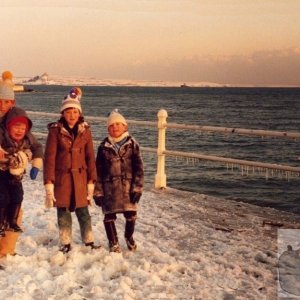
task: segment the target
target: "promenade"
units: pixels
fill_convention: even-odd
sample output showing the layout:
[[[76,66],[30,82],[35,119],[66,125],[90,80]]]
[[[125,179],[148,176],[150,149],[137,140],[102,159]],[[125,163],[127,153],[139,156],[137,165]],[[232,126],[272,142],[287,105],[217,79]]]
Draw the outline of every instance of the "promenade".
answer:
[[[81,244],[77,220],[73,217],[73,250],[65,256],[58,249],[58,237],[55,209],[46,210],[43,206],[44,196],[42,181],[40,175],[37,181],[31,181],[26,177],[24,183],[25,191],[23,228],[24,232],[18,242],[17,251],[18,255],[2,259],[1,263],[6,269],[1,271],[2,279],[0,283],[1,296],[6,299],[166,299],[277,299],[277,266],[278,262],[277,235],[278,229],[300,229],[300,216],[261,207],[173,189],[159,190],[147,187],[141,200],[135,237],[139,247],[136,253],[129,252],[126,248],[123,236],[124,220],[121,214],[117,221],[117,228],[122,249],[122,254],[109,253],[103,225],[101,208],[94,206],[90,209],[96,242],[101,244],[102,248],[98,250],[89,250]]]

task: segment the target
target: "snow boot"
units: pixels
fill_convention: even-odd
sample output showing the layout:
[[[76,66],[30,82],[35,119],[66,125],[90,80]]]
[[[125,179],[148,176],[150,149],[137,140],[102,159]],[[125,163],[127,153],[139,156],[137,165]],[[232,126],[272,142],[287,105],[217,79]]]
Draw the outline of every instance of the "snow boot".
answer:
[[[63,252],[64,254],[68,253],[71,249],[71,244],[64,244],[66,245],[61,245],[61,248],[60,246],[59,251]]]
[[[125,229],[125,239],[127,246],[130,251],[135,251],[137,248],[137,246],[133,238],[133,236],[135,225],[135,220],[126,220]]]
[[[97,249],[101,248],[101,245],[95,245],[94,242],[88,242],[90,243],[85,243],[86,248],[87,247],[90,247],[92,249]]]
[[[17,223],[17,221],[21,207],[21,204],[11,204],[8,209],[8,215],[9,227],[11,231],[16,232],[23,232],[23,231],[19,226]]]
[[[104,221],[104,225],[106,233],[109,243],[109,251],[112,252],[120,253],[121,251],[118,241],[117,231],[116,230],[115,223],[112,219],[112,221]]]
[[[4,237],[5,236],[6,222],[6,208],[2,208],[1,206],[0,211],[0,237]]]

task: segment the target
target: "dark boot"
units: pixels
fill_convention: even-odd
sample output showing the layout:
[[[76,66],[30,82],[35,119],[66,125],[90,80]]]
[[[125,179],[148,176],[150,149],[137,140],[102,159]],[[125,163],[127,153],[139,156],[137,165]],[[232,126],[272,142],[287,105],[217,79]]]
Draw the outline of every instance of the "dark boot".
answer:
[[[0,237],[4,237],[5,236],[6,222],[6,208],[2,208],[1,206],[0,211]]]
[[[135,225],[135,220],[126,220],[125,229],[125,239],[127,246],[130,251],[135,251],[137,248],[137,246],[133,238],[133,236]]]
[[[18,218],[21,207],[21,204],[12,204],[9,206],[8,213],[8,219],[10,230],[16,232],[23,232],[23,231],[19,226],[17,223]]]
[[[115,225],[115,223],[112,219],[112,221],[104,221],[104,225],[106,233],[109,243],[109,248],[110,252],[113,252],[120,253],[121,251],[118,241],[117,233]]]
[[[71,249],[71,245],[69,244],[64,244],[66,245],[61,245],[59,249],[59,251],[60,251],[65,254],[69,252]]]
[[[97,249],[101,248],[101,245],[95,245],[94,242],[88,242],[90,243],[85,243],[86,248],[87,247],[90,247],[92,249]]]

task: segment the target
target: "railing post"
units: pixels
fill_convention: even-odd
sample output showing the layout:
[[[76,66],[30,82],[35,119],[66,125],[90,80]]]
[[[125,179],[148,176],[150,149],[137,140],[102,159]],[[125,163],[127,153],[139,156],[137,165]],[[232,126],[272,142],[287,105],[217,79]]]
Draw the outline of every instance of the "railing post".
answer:
[[[155,188],[166,188],[166,183],[165,162],[165,156],[164,152],[166,149],[165,147],[166,143],[165,138],[166,140],[166,127],[168,114],[166,110],[162,109],[157,113],[158,119],[158,138],[157,159],[157,172],[155,176]]]

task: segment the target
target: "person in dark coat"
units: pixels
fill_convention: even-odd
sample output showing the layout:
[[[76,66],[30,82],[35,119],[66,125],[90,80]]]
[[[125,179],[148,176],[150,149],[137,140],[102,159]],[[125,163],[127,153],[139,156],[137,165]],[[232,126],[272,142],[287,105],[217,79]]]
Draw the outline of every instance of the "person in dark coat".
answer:
[[[63,101],[60,111],[62,115],[59,121],[48,124],[48,136],[45,149],[44,172],[44,181],[46,193],[45,207],[49,208],[55,206],[57,209],[57,213],[60,243],[60,251],[66,253],[71,250],[72,230],[72,218],[71,213],[75,211],[80,227],[81,237],[84,244],[93,248],[98,248],[94,244],[94,237],[92,232],[91,219],[88,208],[88,206],[93,198],[94,186],[97,177],[96,173],[95,158],[91,133],[89,125],[84,120],[80,103],[81,91],[79,88],[73,88]]]
[[[22,178],[25,173],[28,162],[32,163],[33,168],[37,170],[36,172],[42,168],[42,161],[43,153],[41,144],[38,143],[33,135],[29,135],[32,125],[31,121],[24,110],[13,106],[6,114],[4,127],[0,126],[0,145],[5,154],[4,159],[0,160],[0,236],[4,236],[6,227],[7,225],[9,230],[16,232],[22,232],[22,230],[17,223],[18,217],[20,212],[24,194],[22,184]],[[31,176],[31,179],[36,179],[36,176]]]
[[[133,137],[129,135],[127,123],[125,119],[117,110],[111,112],[107,120],[108,132],[108,136],[103,140],[98,149],[96,161],[97,173],[97,181],[94,195],[95,203],[102,208],[104,215],[104,225],[109,244],[109,248],[111,252],[121,252],[115,225],[116,214],[122,213],[126,219],[125,230],[125,240],[129,250],[136,250],[137,246],[133,236],[137,214],[137,204],[141,197],[143,190],[144,176],[143,161],[141,156],[139,144]]]
[[[12,195],[16,203],[21,203],[23,198],[23,189],[20,182],[11,189],[11,193],[8,193],[9,185],[5,184],[7,183],[6,179],[0,178],[0,201],[1,205],[0,212],[0,226],[3,230],[3,222],[6,229],[7,225],[6,221],[7,213],[11,216],[11,221],[13,215],[19,215],[16,223],[19,228],[18,228],[11,223],[11,227],[19,231],[12,231],[8,230],[1,233],[0,242],[0,257],[5,256],[9,254],[13,255],[15,252],[15,248],[20,232],[19,226],[22,221],[22,209],[18,212],[19,205],[14,208],[11,205],[9,213],[3,205]],[[3,149],[1,145],[4,139],[3,133],[6,131],[7,117],[11,117],[14,113],[18,114],[20,109],[16,105],[15,95],[14,91],[13,74],[9,71],[3,71],[0,83],[0,159],[0,163],[4,169],[0,172],[4,177],[9,176],[5,166],[7,162],[7,156],[8,152]],[[25,139],[30,142],[30,150],[35,158],[41,158],[33,160],[33,166],[30,171],[30,178],[34,180],[37,176],[42,163],[43,150],[41,145],[30,131],[25,134]],[[18,169],[22,171],[22,167]]]

